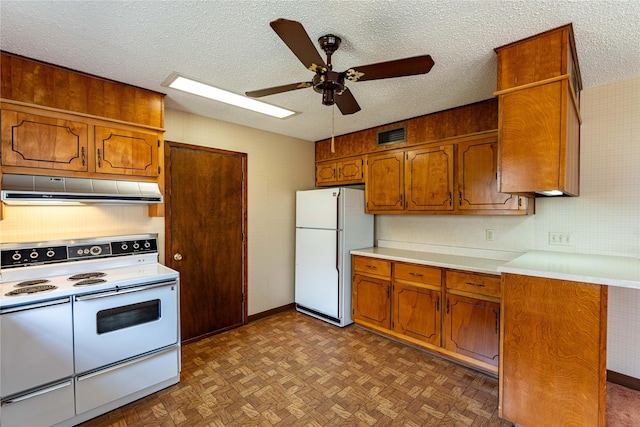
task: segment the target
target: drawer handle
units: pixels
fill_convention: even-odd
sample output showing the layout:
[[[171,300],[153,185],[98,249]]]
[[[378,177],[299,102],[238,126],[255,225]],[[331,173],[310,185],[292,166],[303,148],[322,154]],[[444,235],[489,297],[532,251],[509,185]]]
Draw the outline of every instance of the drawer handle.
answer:
[[[423,275],[419,273],[410,272],[409,275],[416,277],[423,277]]]
[[[365,265],[366,268],[375,269],[377,269],[377,267],[373,265]]]
[[[485,287],[485,284],[481,283],[467,282],[465,283],[468,285],[478,287]]]

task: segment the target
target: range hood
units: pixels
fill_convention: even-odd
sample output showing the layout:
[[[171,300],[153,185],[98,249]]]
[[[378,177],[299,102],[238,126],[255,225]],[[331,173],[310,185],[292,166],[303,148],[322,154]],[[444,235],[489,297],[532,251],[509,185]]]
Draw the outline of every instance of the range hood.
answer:
[[[163,197],[157,184],[158,183],[80,178],[24,175],[11,174],[3,174],[0,196],[2,202],[12,205],[39,204],[78,204],[83,203],[98,204],[154,204],[163,202]]]

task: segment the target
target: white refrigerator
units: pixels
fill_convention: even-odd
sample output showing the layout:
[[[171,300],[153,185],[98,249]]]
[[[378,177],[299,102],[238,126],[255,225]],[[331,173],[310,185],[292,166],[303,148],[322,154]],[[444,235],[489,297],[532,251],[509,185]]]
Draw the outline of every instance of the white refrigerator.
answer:
[[[374,228],[374,216],[365,214],[365,199],[363,190],[342,187],[300,191],[296,191],[296,234],[295,257],[295,301],[297,310],[335,325],[343,327],[353,323],[351,316],[351,250],[373,246]]]

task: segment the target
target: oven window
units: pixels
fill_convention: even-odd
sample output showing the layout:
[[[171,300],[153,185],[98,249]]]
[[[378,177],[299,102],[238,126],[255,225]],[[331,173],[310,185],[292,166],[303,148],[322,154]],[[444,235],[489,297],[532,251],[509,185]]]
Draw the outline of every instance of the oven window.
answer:
[[[155,321],[160,319],[160,300],[157,299],[149,301],[123,306],[100,311],[97,314],[97,333],[102,334],[146,323]]]

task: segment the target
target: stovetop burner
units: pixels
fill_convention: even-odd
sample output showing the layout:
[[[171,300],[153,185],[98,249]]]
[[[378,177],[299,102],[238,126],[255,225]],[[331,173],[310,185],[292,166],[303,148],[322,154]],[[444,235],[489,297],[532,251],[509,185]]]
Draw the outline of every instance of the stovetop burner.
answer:
[[[106,281],[105,279],[91,278],[83,280],[77,282],[72,286],[88,286],[103,283],[107,282]]]
[[[106,275],[106,273],[100,272],[91,272],[87,273],[83,273],[74,275],[69,277],[68,280],[75,280],[90,279],[95,278],[102,277]],[[102,279],[102,282],[96,282],[98,283],[102,283],[106,281]]]
[[[13,290],[5,294],[7,296],[15,296],[19,295],[39,293],[57,289],[57,286],[51,285],[34,285],[32,286],[28,286]]]
[[[30,280],[21,282],[13,286],[18,287],[24,287],[38,285],[42,284],[47,283],[50,281],[46,279],[37,279],[35,280]]]

